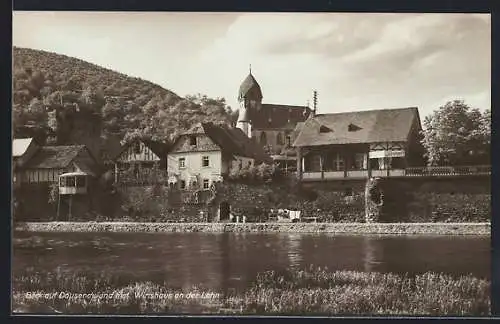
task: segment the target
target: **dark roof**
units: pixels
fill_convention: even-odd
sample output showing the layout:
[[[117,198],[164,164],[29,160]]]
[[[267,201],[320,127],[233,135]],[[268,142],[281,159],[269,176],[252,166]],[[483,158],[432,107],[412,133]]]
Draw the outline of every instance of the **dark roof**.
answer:
[[[170,147],[170,145],[166,143],[158,141],[156,141],[148,139],[144,139],[142,140],[145,145],[150,148],[152,152],[161,158],[162,157],[166,157],[169,151]]]
[[[270,156],[266,154],[260,146],[255,143],[249,138],[238,128],[229,127],[223,124],[216,124],[209,122],[205,123],[197,123],[188,131],[180,136],[194,134],[205,134],[218,146],[219,146],[222,152],[229,155],[235,155],[252,158],[260,162],[266,161],[267,162],[271,161]]]
[[[241,129],[237,128],[226,128],[230,135],[233,141],[235,141],[239,146],[243,148],[244,153],[242,156],[250,157],[254,158],[257,162],[271,162],[272,158],[267,154],[265,152],[263,148],[251,139],[246,136]]]
[[[144,143],[147,147],[151,149],[151,151],[159,157],[161,158],[166,157],[170,149],[170,145],[166,143],[143,138],[133,138],[135,139],[129,141],[121,147],[120,151],[114,156],[113,160],[118,158],[129,146],[137,141],[140,141]]]
[[[301,131],[295,141],[294,146],[313,146],[339,144],[385,142],[406,141],[415,118],[419,121],[418,108],[412,107],[411,108],[389,109],[363,111],[317,115],[305,121]]]
[[[86,150],[85,145],[71,145],[69,146],[47,146],[41,147],[39,151],[25,164],[24,168],[31,169],[58,169],[67,167],[77,156],[82,150]]]
[[[282,105],[276,104],[262,104],[260,110],[252,110],[250,114],[253,129],[279,129],[286,128],[293,130],[298,122],[305,121],[312,111],[309,107],[305,106]]]
[[[242,100],[243,98],[251,96],[253,98],[261,100],[263,98],[260,86],[252,74],[250,73],[244,80],[240,86],[238,97],[239,100]]]

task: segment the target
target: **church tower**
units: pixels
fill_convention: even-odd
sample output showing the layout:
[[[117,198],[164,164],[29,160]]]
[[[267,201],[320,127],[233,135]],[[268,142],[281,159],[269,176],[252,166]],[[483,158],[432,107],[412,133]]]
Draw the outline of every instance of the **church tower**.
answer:
[[[262,99],[263,98],[260,86],[252,74],[250,65],[249,75],[245,79],[240,86],[238,98],[239,106],[239,114],[237,123],[237,127],[241,129],[250,139],[252,135],[251,125],[252,123],[252,117],[255,113],[261,109]]]

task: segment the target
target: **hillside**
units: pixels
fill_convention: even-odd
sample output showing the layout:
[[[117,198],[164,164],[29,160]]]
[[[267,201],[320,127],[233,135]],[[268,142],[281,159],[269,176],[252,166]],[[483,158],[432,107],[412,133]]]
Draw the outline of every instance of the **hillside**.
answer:
[[[50,129],[57,132],[67,115],[75,111],[87,111],[99,118],[102,123],[103,137],[110,133],[125,138],[140,135],[159,140],[170,140],[180,131],[188,128],[196,122],[207,121],[230,123],[236,115],[226,104],[224,98],[209,98],[200,94],[182,98],[172,91],[150,82],[113,71],[79,59],[44,51],[13,47],[13,118],[14,134],[20,126],[32,124]]]

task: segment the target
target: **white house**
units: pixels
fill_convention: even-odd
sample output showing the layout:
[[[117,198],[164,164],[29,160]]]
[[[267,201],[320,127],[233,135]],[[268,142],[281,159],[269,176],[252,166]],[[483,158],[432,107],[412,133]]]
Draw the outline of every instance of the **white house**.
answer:
[[[256,144],[238,128],[232,128],[222,125],[216,125],[212,123],[198,123],[188,131],[180,135],[175,141],[167,157],[167,167],[170,186],[178,186],[181,190],[194,189],[208,190],[213,182],[222,181],[232,168],[240,168],[265,162],[272,162],[271,158]]]

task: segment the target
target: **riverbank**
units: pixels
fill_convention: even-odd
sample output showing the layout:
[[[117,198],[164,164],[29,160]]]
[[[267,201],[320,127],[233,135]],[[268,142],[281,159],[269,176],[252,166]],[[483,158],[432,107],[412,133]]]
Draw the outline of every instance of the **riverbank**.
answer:
[[[303,270],[268,271],[258,274],[254,283],[244,293],[230,294],[219,291],[204,291],[194,287],[188,290],[177,290],[168,288],[168,282],[159,283],[149,282],[128,282],[109,273],[66,274],[28,271],[13,277],[13,309],[14,313],[115,314],[225,314],[248,315],[376,315],[430,315],[434,316],[455,315],[490,315],[490,281],[469,276],[454,277],[442,274],[429,272],[415,276],[399,275],[388,273],[341,271],[331,272],[325,269],[311,267]]]
[[[14,224],[14,231],[43,232],[206,232],[211,233],[234,232],[265,232],[288,233],[326,233],[349,234],[375,234],[398,235],[408,235],[412,234],[421,235],[491,235],[491,223],[377,223],[373,224],[363,223],[150,223],[128,222],[30,222]]]

